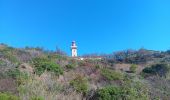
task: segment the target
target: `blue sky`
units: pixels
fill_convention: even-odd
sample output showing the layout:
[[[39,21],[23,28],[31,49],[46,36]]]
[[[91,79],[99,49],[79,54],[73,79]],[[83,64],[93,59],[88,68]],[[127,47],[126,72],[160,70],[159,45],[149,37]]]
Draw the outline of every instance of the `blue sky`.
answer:
[[[101,53],[110,53],[114,51],[122,50],[131,48],[132,49],[138,49],[142,47],[149,49],[158,50],[163,50],[170,49],[170,0],[0,0],[0,42],[8,44],[15,47],[36,46],[44,47],[45,49],[54,50],[57,46],[69,54],[70,52],[70,44],[72,40],[78,41],[77,42],[79,54],[94,53],[94,52]]]

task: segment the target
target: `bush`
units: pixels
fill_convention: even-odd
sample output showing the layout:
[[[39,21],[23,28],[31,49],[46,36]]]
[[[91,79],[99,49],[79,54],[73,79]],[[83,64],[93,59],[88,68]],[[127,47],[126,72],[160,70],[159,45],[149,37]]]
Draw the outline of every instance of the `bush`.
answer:
[[[46,100],[42,97],[32,97],[31,100]]]
[[[168,64],[157,64],[153,65],[151,67],[147,67],[143,69],[143,73],[146,75],[144,76],[149,75],[159,75],[161,77],[166,77],[167,73],[169,72],[170,68]]]
[[[66,60],[66,57],[64,55],[56,54],[49,54],[48,57],[49,59],[53,60],[57,59],[62,60]]]
[[[15,69],[7,71],[7,76],[12,78],[16,78],[20,76],[21,72],[17,69]]]
[[[60,90],[58,90],[59,86],[59,85],[56,81],[56,77],[50,76],[54,74],[48,73],[50,74],[45,73],[46,77],[45,81],[44,79],[40,80],[36,78],[35,79],[36,75],[34,75],[30,76],[28,80],[27,79],[25,84],[22,84],[18,87],[19,95],[21,99],[22,100],[57,100],[55,99],[56,95],[57,94],[58,94]]]
[[[96,67],[94,68],[99,69],[100,67],[100,65],[98,64],[94,66]]]
[[[137,66],[138,65],[132,64],[130,68],[130,71],[134,73],[136,72]]]
[[[26,81],[24,80],[27,80],[29,76],[28,75],[27,73],[21,72],[17,69],[12,69],[14,70],[10,70],[6,73],[7,75],[5,76],[13,78],[17,80],[18,85],[22,84]]]
[[[58,76],[61,74],[63,74],[63,70],[59,65],[52,61],[46,58],[42,58],[38,57],[38,58],[33,59],[33,66],[34,64],[36,74],[40,75],[46,70],[52,72],[53,72]]]
[[[6,63],[2,60],[0,60],[0,66],[6,65],[4,64]]]
[[[77,61],[76,60],[72,60],[68,62],[70,63],[66,65],[67,70],[68,69],[72,69],[76,68],[77,64]]]
[[[14,63],[18,63],[18,60],[15,55],[15,49],[11,47],[6,47],[2,49],[0,49],[0,53],[1,52],[3,58],[5,58]]]
[[[16,96],[12,95],[8,93],[0,93],[0,100],[18,100],[20,99]]]
[[[73,86],[76,91],[80,93],[86,94],[88,91],[88,80],[80,75],[79,75],[69,83],[71,84],[69,85]]]
[[[119,86],[108,86],[101,89],[97,90],[95,95],[90,99],[93,100],[149,100],[149,98],[148,91],[139,83],[134,83],[133,86],[126,85],[121,87]]]
[[[121,80],[125,77],[124,76],[121,72],[118,72],[114,70],[104,68],[102,69],[101,70],[101,74],[106,78],[109,80]]]
[[[75,67],[75,65],[73,64],[67,64],[66,67],[68,69],[74,69]]]
[[[97,91],[97,95],[96,95],[98,99],[96,100],[116,100],[120,99],[121,95],[120,97],[121,93],[121,89],[117,87],[111,86],[104,88]]]

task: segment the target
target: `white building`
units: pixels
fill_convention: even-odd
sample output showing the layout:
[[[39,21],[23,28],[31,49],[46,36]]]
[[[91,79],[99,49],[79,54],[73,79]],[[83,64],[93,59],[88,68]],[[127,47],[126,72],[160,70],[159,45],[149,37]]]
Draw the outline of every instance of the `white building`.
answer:
[[[77,57],[77,48],[76,43],[77,42],[73,41],[71,47],[71,56],[73,57]]]
[[[72,41],[71,48],[71,57],[75,58],[73,59],[82,60],[86,60],[90,59],[95,60],[101,60],[103,58],[99,56],[94,57],[96,56],[90,57],[78,57],[77,50],[77,46],[75,41]]]

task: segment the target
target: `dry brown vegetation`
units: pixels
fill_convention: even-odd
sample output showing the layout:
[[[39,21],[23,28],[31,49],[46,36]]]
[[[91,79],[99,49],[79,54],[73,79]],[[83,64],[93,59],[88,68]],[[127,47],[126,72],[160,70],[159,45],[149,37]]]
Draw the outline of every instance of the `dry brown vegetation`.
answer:
[[[21,100],[110,100],[114,99],[123,100],[160,100],[168,100],[170,97],[170,79],[170,75],[168,71],[167,72],[166,77],[162,77],[157,74],[148,73],[144,73],[143,70],[144,69],[158,63],[165,63],[169,66],[167,62],[166,62],[169,56],[167,52],[156,54],[150,51],[148,52],[144,50],[136,51],[121,52],[117,53],[112,57],[103,56],[103,59],[99,60],[93,59],[87,59],[83,61],[78,60],[68,57],[60,51],[54,52],[44,51],[39,48],[30,48],[18,49],[6,46],[7,45],[0,45],[0,71],[1,75],[0,80],[0,92],[5,93],[10,93],[16,96]],[[129,71],[134,63],[136,67],[133,71]],[[160,71],[149,69],[149,71],[155,71],[160,73]],[[166,59],[162,58],[164,53],[165,58]],[[163,71],[162,67],[159,69]],[[34,60],[38,60],[37,62]]]

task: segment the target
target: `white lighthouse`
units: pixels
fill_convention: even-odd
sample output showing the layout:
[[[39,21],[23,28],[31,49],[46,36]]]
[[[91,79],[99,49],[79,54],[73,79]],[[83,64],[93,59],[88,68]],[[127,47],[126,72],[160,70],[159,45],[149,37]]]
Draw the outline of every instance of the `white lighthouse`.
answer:
[[[77,48],[76,43],[77,42],[73,41],[71,47],[71,53],[72,57],[77,57]]]

